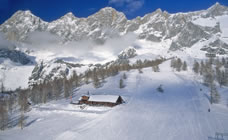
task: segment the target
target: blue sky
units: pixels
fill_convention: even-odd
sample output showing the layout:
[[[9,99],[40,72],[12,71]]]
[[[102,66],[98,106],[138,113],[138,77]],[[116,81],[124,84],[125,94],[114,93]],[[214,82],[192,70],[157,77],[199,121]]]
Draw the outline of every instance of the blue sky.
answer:
[[[228,0],[0,0],[0,24],[1,24],[10,17],[14,13],[18,10],[31,10],[33,14],[37,15],[46,21],[51,21],[56,19],[62,16],[68,12],[72,12],[75,16],[80,17],[86,17],[96,12],[101,8],[109,6],[114,8],[125,13],[128,18],[131,19],[137,16],[142,16],[147,13],[152,12],[159,8],[167,11],[171,13],[193,11],[197,10],[206,9],[217,2],[221,3],[220,4],[228,6]]]

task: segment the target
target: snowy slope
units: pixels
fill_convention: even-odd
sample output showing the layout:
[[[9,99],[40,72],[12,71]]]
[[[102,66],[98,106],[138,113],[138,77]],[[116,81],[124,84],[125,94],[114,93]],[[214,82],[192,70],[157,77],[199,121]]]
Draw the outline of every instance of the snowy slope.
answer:
[[[97,107],[91,107],[87,106],[82,111],[79,106],[69,104],[70,100],[66,100],[54,101],[50,103],[33,107],[32,111],[28,113],[29,117],[27,121],[28,126],[21,130],[17,127],[0,133],[0,138],[6,140],[14,139],[23,140],[35,139],[59,140],[63,139],[72,140],[76,139],[79,140],[93,139],[106,140],[117,140],[115,139],[127,140],[131,139],[136,140],[142,139],[173,140],[181,139],[190,140],[208,140],[208,137],[215,135],[215,132],[228,132],[228,109],[225,105],[210,105],[208,100],[204,94],[208,94],[207,88],[197,82],[194,75],[191,71],[185,72],[174,72],[169,68],[170,62],[166,62],[160,66],[162,72],[152,72],[151,68],[143,69],[143,73],[139,74],[137,70],[133,70],[127,73],[127,80],[125,80],[126,87],[123,89],[118,89],[119,80],[122,74],[106,79],[106,83],[102,88],[94,89],[92,85],[86,85],[80,88],[75,94],[74,100],[76,100],[82,95],[90,91],[90,94],[101,94],[122,95],[127,103],[113,108]],[[161,84],[163,85],[164,93],[160,93],[155,89]],[[228,97],[226,95],[228,88],[223,88],[222,97]],[[212,112],[207,112],[209,107]],[[203,90],[199,91],[201,87]]]
[[[17,63],[10,61],[12,60],[7,59],[3,59],[3,61],[0,66],[0,79],[3,80],[3,84],[4,84],[6,90],[14,90],[20,87],[23,88],[27,88],[28,86],[29,79],[28,78],[32,73],[33,68],[34,70],[34,65],[24,65]]]
[[[7,59],[1,59],[0,70],[0,79],[4,81],[6,88],[14,90],[19,87],[26,88],[29,82],[36,82],[42,79],[58,77],[64,72],[71,76],[74,70],[79,74],[94,68],[96,64],[104,64],[108,62],[114,61],[118,58],[125,59],[129,59],[130,64],[134,64],[138,60],[152,60],[162,57],[167,58],[174,57],[178,57],[187,62],[190,67],[195,60],[204,60],[207,49],[213,48],[217,52],[219,57],[227,56],[228,50],[228,8],[217,3],[206,10],[187,13],[182,13],[170,14],[159,9],[142,17],[131,20],[126,19],[124,14],[109,7],[103,9],[87,18],[77,18],[71,12],[52,22],[48,23],[35,16],[29,11],[20,11],[14,14],[10,19],[0,26],[0,31],[3,32],[8,39],[13,41],[18,50],[23,51],[37,63],[24,65],[13,62]],[[228,133],[228,88],[218,88],[221,98],[221,102],[216,105],[210,105],[207,97],[209,93],[207,88],[200,84],[200,80],[193,74],[191,70],[184,72],[174,72],[170,67],[170,60],[160,66],[161,72],[153,73],[151,68],[143,69],[143,73],[139,75],[138,70],[133,70],[126,72],[127,78],[124,82],[125,88],[119,89],[119,81],[123,74],[123,72],[116,76],[107,78],[101,88],[95,89],[92,84],[84,85],[75,91],[72,101],[77,102],[81,95],[89,93],[93,95],[121,95],[126,103],[113,108],[103,107],[80,106],[69,104],[70,100],[63,99],[45,104],[33,106],[31,111],[27,113],[26,126],[23,131],[16,127],[0,133],[0,140],[7,140],[16,139],[20,140],[41,139],[60,140],[64,139],[71,140],[86,140],[90,139],[105,140],[126,140],[130,139],[135,140],[143,139],[166,140],[206,140],[210,137],[214,136],[215,132]],[[161,84],[165,93],[160,93],[156,90]],[[52,74],[54,77],[47,77]],[[210,107],[211,112],[207,112]]]

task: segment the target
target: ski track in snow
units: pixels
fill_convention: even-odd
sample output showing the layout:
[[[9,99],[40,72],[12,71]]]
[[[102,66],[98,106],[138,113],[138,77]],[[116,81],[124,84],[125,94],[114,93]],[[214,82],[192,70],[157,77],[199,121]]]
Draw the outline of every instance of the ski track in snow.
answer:
[[[99,140],[115,140],[119,139],[124,140],[145,140],[149,139],[162,140],[208,140],[208,137],[213,137],[216,132],[228,132],[228,109],[219,108],[215,105],[210,105],[208,99],[203,95],[206,91],[203,86],[196,82],[194,76],[184,73],[162,71],[158,73],[152,72],[150,67],[146,69],[143,69],[143,73],[139,74],[137,70],[130,71],[126,82],[128,86],[121,90],[113,88],[113,84],[108,85],[112,87],[105,86],[97,91],[112,91],[112,90],[106,88],[112,88],[114,93],[122,95],[121,93],[129,97],[127,103],[113,108],[105,109],[93,107],[83,110],[79,110],[73,107],[69,108],[60,107],[62,102],[59,102],[60,105],[54,105],[50,107],[46,106],[37,107],[28,113],[31,120],[35,118],[39,120],[31,124],[22,131],[18,128],[14,128],[0,133],[0,138],[5,140],[12,139],[24,140],[29,139],[38,140],[44,138],[48,140],[60,140],[64,139],[71,140],[86,140],[90,139]],[[161,84],[163,85],[164,93],[160,93],[155,89]],[[120,75],[110,78],[106,84],[119,78]],[[207,112],[208,108],[211,108],[211,112]],[[89,91],[96,91],[94,88]],[[203,91],[199,90],[203,87]],[[44,130],[43,128],[49,128]]]

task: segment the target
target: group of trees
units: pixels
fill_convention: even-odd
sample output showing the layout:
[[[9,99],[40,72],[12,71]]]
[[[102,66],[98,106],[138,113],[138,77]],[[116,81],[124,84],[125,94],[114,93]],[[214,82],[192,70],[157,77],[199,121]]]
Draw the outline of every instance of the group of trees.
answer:
[[[203,82],[206,86],[210,87],[211,104],[212,103],[218,103],[220,98],[220,96],[218,92],[216,87],[216,83],[217,83],[221,86],[227,86],[228,84],[228,74],[226,71],[226,67],[227,62],[226,62],[225,58],[219,59],[218,57],[216,60],[212,60],[202,61],[200,63],[196,61],[194,62],[193,66],[193,70],[195,73],[200,75],[203,76]]]
[[[186,61],[181,62],[183,61],[179,58],[176,59],[172,59],[171,61],[171,65],[170,66],[175,70],[179,72],[182,71],[187,71],[187,65]]]
[[[227,63],[228,63],[225,58],[220,59],[218,58],[214,60],[208,60],[204,61],[202,60],[199,64],[199,62],[195,60],[193,65],[192,69],[194,73],[203,77],[203,84],[209,87],[210,87],[211,99],[211,103],[215,103],[219,102],[220,96],[216,88],[216,81],[220,86],[227,86],[228,84],[228,71],[226,72]],[[186,62],[181,60],[180,58],[173,58],[171,61],[171,67],[175,70],[179,72],[182,71],[186,71],[188,67]]]
[[[9,120],[9,115],[12,114],[14,106],[13,108],[13,106],[15,103],[15,98],[13,94],[11,95],[12,94],[7,94],[9,95],[0,96],[0,130],[3,130],[9,127],[10,127]]]
[[[138,69],[140,74],[141,72],[142,74],[142,68],[151,67],[153,67],[154,71],[158,72],[159,70],[159,69],[158,65],[162,63],[162,62],[166,60],[162,58],[161,59],[151,60],[147,60],[141,61],[143,60],[137,60],[135,64],[130,65],[129,62],[121,63],[114,63],[114,64],[97,67],[92,70],[90,70],[90,69],[86,71],[83,77],[83,80],[85,84],[88,84],[92,82],[94,87],[97,88],[101,87],[104,82],[105,82],[105,78],[116,75],[121,71],[128,71],[134,69]],[[120,83],[123,83],[124,78],[126,75],[120,79]]]
[[[59,100],[57,99],[64,97],[64,98],[68,98],[73,95],[73,90],[81,85],[82,75],[78,75],[75,70],[73,73],[71,77],[67,78],[67,76],[63,74],[63,78],[54,78],[54,80],[50,81],[46,81],[46,80],[41,83],[32,85],[32,87],[26,90],[29,93],[31,100],[34,104],[43,103],[45,103],[50,100]]]
[[[1,130],[5,130],[6,128],[14,126],[17,124],[23,129],[25,122],[25,117],[24,113],[28,111],[29,107],[29,103],[28,99],[29,94],[28,90],[17,89],[17,90],[13,92],[9,92],[3,93],[2,94],[0,97],[0,128]],[[15,117],[13,121],[11,120],[11,116],[12,116],[14,111],[19,111],[20,113],[20,115]]]
[[[200,63],[196,61],[194,62],[193,66],[193,70],[195,73],[203,76],[204,84],[208,86],[212,81],[216,81],[221,86],[227,86],[228,84],[228,74],[225,70],[226,61],[223,57],[222,60],[221,60],[217,58],[213,63],[209,61],[201,61]]]
[[[21,114],[19,120],[18,125],[19,123],[20,128],[23,129],[25,124],[25,117],[24,113],[28,111],[29,107],[28,96],[28,91],[26,90],[19,90],[18,95],[18,104],[20,109],[19,109]]]
[[[32,85],[33,86],[25,91],[29,93],[31,100],[34,104],[41,103],[45,103],[49,100],[53,100],[54,99],[56,100],[62,97],[69,98],[69,96],[72,96],[73,90],[83,84],[87,84],[92,83],[95,88],[97,88],[101,87],[104,82],[105,84],[105,79],[108,77],[117,75],[120,71],[128,71],[132,69],[141,69],[147,67],[153,67],[154,71],[159,71],[159,69],[158,65],[164,61],[166,60],[162,58],[161,59],[151,60],[143,60],[145,61],[138,60],[135,64],[131,65],[128,63],[115,63],[108,65],[102,65],[92,68],[94,69],[89,69],[82,74],[78,75],[74,70],[72,76],[67,78],[66,74],[65,76],[64,74],[62,78],[56,78],[53,80],[40,82],[40,83]],[[126,75],[121,78],[125,79]]]
[[[92,83],[95,88],[101,87],[107,77],[113,76],[117,75],[120,71],[128,71],[132,69],[140,69],[147,67],[151,67],[156,72],[160,71],[158,65],[166,60],[162,58],[155,60],[145,60],[143,61],[139,60],[134,64],[130,66],[129,62],[125,63],[115,63],[97,66],[84,72],[84,74],[78,75],[74,70],[70,77],[63,74],[63,76],[58,78],[54,78],[53,80],[44,80],[32,85],[26,89],[17,89],[13,94],[9,94],[8,93],[9,97],[0,98],[0,129],[3,130],[9,126],[9,113],[13,111],[13,106],[19,106],[14,110],[19,109],[20,113],[17,124],[19,125],[22,130],[24,126],[26,118],[25,114],[29,109],[29,105],[34,104],[45,103],[52,100],[57,100],[61,98],[68,98],[73,95],[74,90],[83,84],[87,84]],[[124,88],[125,86],[124,82],[127,77],[125,72],[120,79],[119,88]],[[4,92],[4,86],[2,85],[1,91]],[[12,96],[16,94],[18,96]]]

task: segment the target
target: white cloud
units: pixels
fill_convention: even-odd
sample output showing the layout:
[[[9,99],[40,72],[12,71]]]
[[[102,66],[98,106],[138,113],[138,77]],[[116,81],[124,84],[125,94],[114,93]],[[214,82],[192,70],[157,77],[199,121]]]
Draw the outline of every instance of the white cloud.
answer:
[[[6,48],[5,49],[7,48],[8,49],[13,49],[14,47],[13,43],[12,43],[5,38],[4,34],[0,32],[0,49]]]
[[[27,39],[23,45],[22,47],[30,49],[36,51],[40,53],[42,53],[48,57],[52,58],[57,56],[61,58],[66,57],[71,57],[80,62],[85,63],[97,62],[101,62],[101,63],[110,61],[115,59],[120,52],[126,48],[130,46],[134,45],[136,38],[137,40],[137,36],[133,33],[129,33],[123,36],[114,36],[111,38],[107,39],[104,43],[105,44],[98,44],[91,40],[71,41],[72,42],[61,43],[62,39],[56,35],[46,32],[32,32],[34,33],[30,33]],[[107,28],[107,32],[109,31]],[[1,42],[1,37],[0,40]]]
[[[128,10],[127,11],[131,13],[139,9],[143,6],[144,2],[140,1],[134,1],[130,3],[127,5]]]
[[[144,4],[144,0],[109,0],[109,4],[112,5],[114,5],[118,7],[126,6],[127,9],[126,10],[127,13],[131,13],[136,11],[141,8]]]

